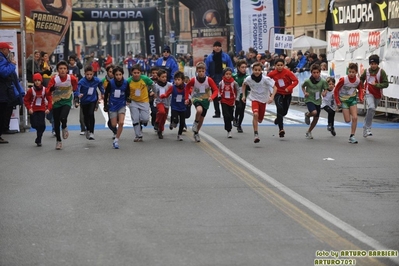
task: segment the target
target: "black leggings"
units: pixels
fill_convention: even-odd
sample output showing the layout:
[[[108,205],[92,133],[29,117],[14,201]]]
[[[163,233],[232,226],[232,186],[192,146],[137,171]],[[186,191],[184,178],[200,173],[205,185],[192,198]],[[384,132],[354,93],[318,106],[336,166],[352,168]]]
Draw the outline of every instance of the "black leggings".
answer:
[[[94,114],[97,102],[92,102],[90,103],[81,105],[82,111],[83,111],[84,123],[86,127],[86,130],[90,132],[90,133],[94,133],[95,121],[95,116]]]
[[[288,112],[289,107],[291,102],[291,94],[287,95],[276,94],[274,99],[275,101],[277,112],[277,116],[276,121],[279,127],[279,131],[283,129],[283,118]]]
[[[45,122],[45,112],[43,111],[39,111],[35,112],[30,115],[30,119],[31,127],[37,130],[37,137],[40,141],[46,127]]]
[[[68,117],[71,106],[65,105],[57,108],[53,108],[54,128],[56,136],[57,141],[61,141],[60,130],[60,125],[62,128],[63,129],[67,127],[67,117]]]
[[[172,122],[177,124],[178,122],[179,126],[178,135],[181,135],[183,132],[183,128],[186,126],[185,121],[186,112],[185,111],[181,111],[171,110],[171,120]]]
[[[224,129],[228,132],[230,132],[232,128],[233,114],[234,110],[234,106],[230,106],[224,103],[221,103],[223,116],[224,122]]]
[[[234,120],[236,120],[239,127],[240,126],[241,126],[244,116],[245,111],[246,103],[241,100],[235,102],[236,104],[235,112],[234,116]]]
[[[328,125],[331,125],[329,126],[334,127],[335,111],[331,108],[328,106],[324,106],[323,108],[328,114]]]

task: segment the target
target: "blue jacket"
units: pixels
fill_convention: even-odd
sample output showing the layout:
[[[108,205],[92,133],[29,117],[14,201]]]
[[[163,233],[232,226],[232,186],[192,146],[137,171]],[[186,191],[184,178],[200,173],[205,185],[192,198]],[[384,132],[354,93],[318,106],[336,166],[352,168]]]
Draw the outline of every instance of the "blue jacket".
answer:
[[[128,97],[129,86],[126,80],[124,78],[121,85],[121,86],[116,85],[115,80],[116,79],[112,79],[109,84],[108,86],[110,89],[109,93],[109,97],[108,108],[110,112],[116,112],[122,108],[126,106],[126,100]],[[115,97],[115,91],[119,89],[119,97]],[[104,96],[107,97],[107,95]]]
[[[78,95],[83,94],[82,98],[80,100],[81,104],[87,104],[98,101],[97,88],[100,90],[101,94],[102,94],[106,93],[104,91],[103,84],[99,78],[97,77],[93,77],[90,81],[85,78],[87,77],[83,77],[78,83],[78,87],[76,93],[75,91],[75,96],[80,96]],[[91,95],[88,94],[91,87],[92,89],[93,87],[93,91]]]
[[[3,103],[7,102],[11,105],[17,105],[22,103],[21,101],[26,92],[20,86],[18,78],[16,74],[16,66],[7,60],[4,54],[0,52],[0,102]]]
[[[174,75],[179,69],[176,59],[172,56],[170,56],[166,59],[166,63],[167,64],[163,65],[163,61],[164,61],[163,57],[159,58],[156,62],[156,66],[162,69],[165,69],[167,72],[168,81],[172,83],[173,83],[174,79]]]
[[[212,78],[214,78],[216,72],[215,69],[215,64],[213,58],[214,53],[208,55],[205,61],[206,67],[206,75]],[[222,54],[222,64],[225,69],[225,67],[229,67],[233,70],[234,70],[234,66],[229,55],[227,53],[223,52],[221,52]]]
[[[302,55],[302,56],[296,67],[297,68],[301,69],[302,68],[306,65],[307,61],[307,59],[305,55]]]

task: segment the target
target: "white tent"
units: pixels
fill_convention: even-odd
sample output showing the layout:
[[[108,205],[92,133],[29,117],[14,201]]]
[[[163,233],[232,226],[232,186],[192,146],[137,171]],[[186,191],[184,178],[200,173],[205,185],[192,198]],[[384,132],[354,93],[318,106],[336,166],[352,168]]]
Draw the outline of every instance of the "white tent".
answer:
[[[293,42],[293,49],[296,50],[308,50],[312,48],[315,49],[323,49],[327,48],[328,43],[325,41],[321,40],[311,37],[303,35],[302,36],[295,38]]]

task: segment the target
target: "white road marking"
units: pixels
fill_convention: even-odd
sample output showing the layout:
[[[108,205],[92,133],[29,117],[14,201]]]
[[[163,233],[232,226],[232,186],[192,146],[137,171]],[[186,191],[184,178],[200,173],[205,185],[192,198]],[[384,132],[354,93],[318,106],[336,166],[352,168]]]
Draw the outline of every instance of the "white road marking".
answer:
[[[337,217],[310,201],[284,185],[254,166],[243,159],[223,145],[223,144],[204,132],[202,130],[201,136],[205,137],[208,141],[212,143],[216,146],[226,154],[249,170],[285,194],[293,199],[324,219],[342,230],[363,243],[376,250],[393,250],[384,246],[376,240],[370,237],[364,233],[345,222],[341,220]],[[393,261],[399,264],[399,257],[388,257]]]

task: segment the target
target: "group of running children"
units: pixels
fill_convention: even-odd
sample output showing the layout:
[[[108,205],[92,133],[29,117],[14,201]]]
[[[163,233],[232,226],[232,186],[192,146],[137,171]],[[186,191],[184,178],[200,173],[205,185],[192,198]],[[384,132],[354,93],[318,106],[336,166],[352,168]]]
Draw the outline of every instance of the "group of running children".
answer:
[[[62,139],[68,139],[67,120],[74,96],[79,97],[86,127],[86,138],[94,141],[95,111],[98,100],[104,99],[104,110],[109,116],[108,126],[114,132],[113,148],[119,149],[119,142],[123,128],[127,105],[130,109],[135,135],[134,142],[143,142],[142,125],[146,126],[149,121],[150,101],[157,110],[154,126],[159,138],[162,139],[169,108],[171,109],[170,129],[176,128],[179,124],[177,140],[182,141],[182,134],[186,127],[185,119],[190,116],[191,105],[195,106],[195,118],[192,126],[193,136],[196,142],[200,142],[200,130],[210,104],[216,97],[220,97],[224,122],[224,128],[227,132],[227,137],[232,138],[232,127],[236,126],[239,133],[243,132],[242,125],[246,104],[246,99],[250,100],[253,116],[254,144],[259,142],[258,124],[263,121],[267,104],[275,102],[277,111],[277,117],[274,122],[279,128],[279,137],[283,138],[285,134],[283,118],[287,113],[291,102],[291,95],[298,82],[296,76],[286,68],[283,58],[275,61],[275,70],[265,76],[261,63],[255,63],[251,66],[253,74],[247,75],[247,64],[245,60],[238,60],[236,73],[230,68],[224,68],[222,81],[218,84],[205,75],[205,65],[202,61],[196,64],[196,77],[187,80],[181,71],[174,73],[174,84],[168,82],[166,69],[151,68],[151,78],[143,75],[139,65],[132,66],[130,78],[124,79],[124,69],[118,66],[107,66],[107,76],[102,80],[95,76],[91,66],[86,67],[84,77],[79,81],[74,75],[68,74],[68,63],[61,60],[57,65],[58,74],[52,77],[46,89],[42,84],[42,77],[38,73],[33,76],[34,86],[27,91],[24,103],[29,112],[31,125],[38,132],[35,141],[38,147],[42,145],[42,136],[45,129],[45,117],[52,109],[57,150],[62,150]],[[389,86],[386,72],[379,67],[379,57],[372,54],[369,58],[370,67],[359,78],[357,64],[350,62],[347,76],[341,77],[336,84],[334,77],[322,78],[320,66],[315,64],[311,66],[311,76],[301,85],[308,111],[305,115],[305,122],[309,127],[305,135],[309,139],[313,139],[312,132],[318,121],[321,108],[328,113],[328,130],[335,137],[334,120],[336,107],[341,106],[345,122],[351,123],[350,143],[356,143],[355,134],[357,123],[357,99],[362,101],[366,98],[367,111],[363,131],[363,137],[371,136],[371,126],[376,107],[382,96],[381,90]]]

